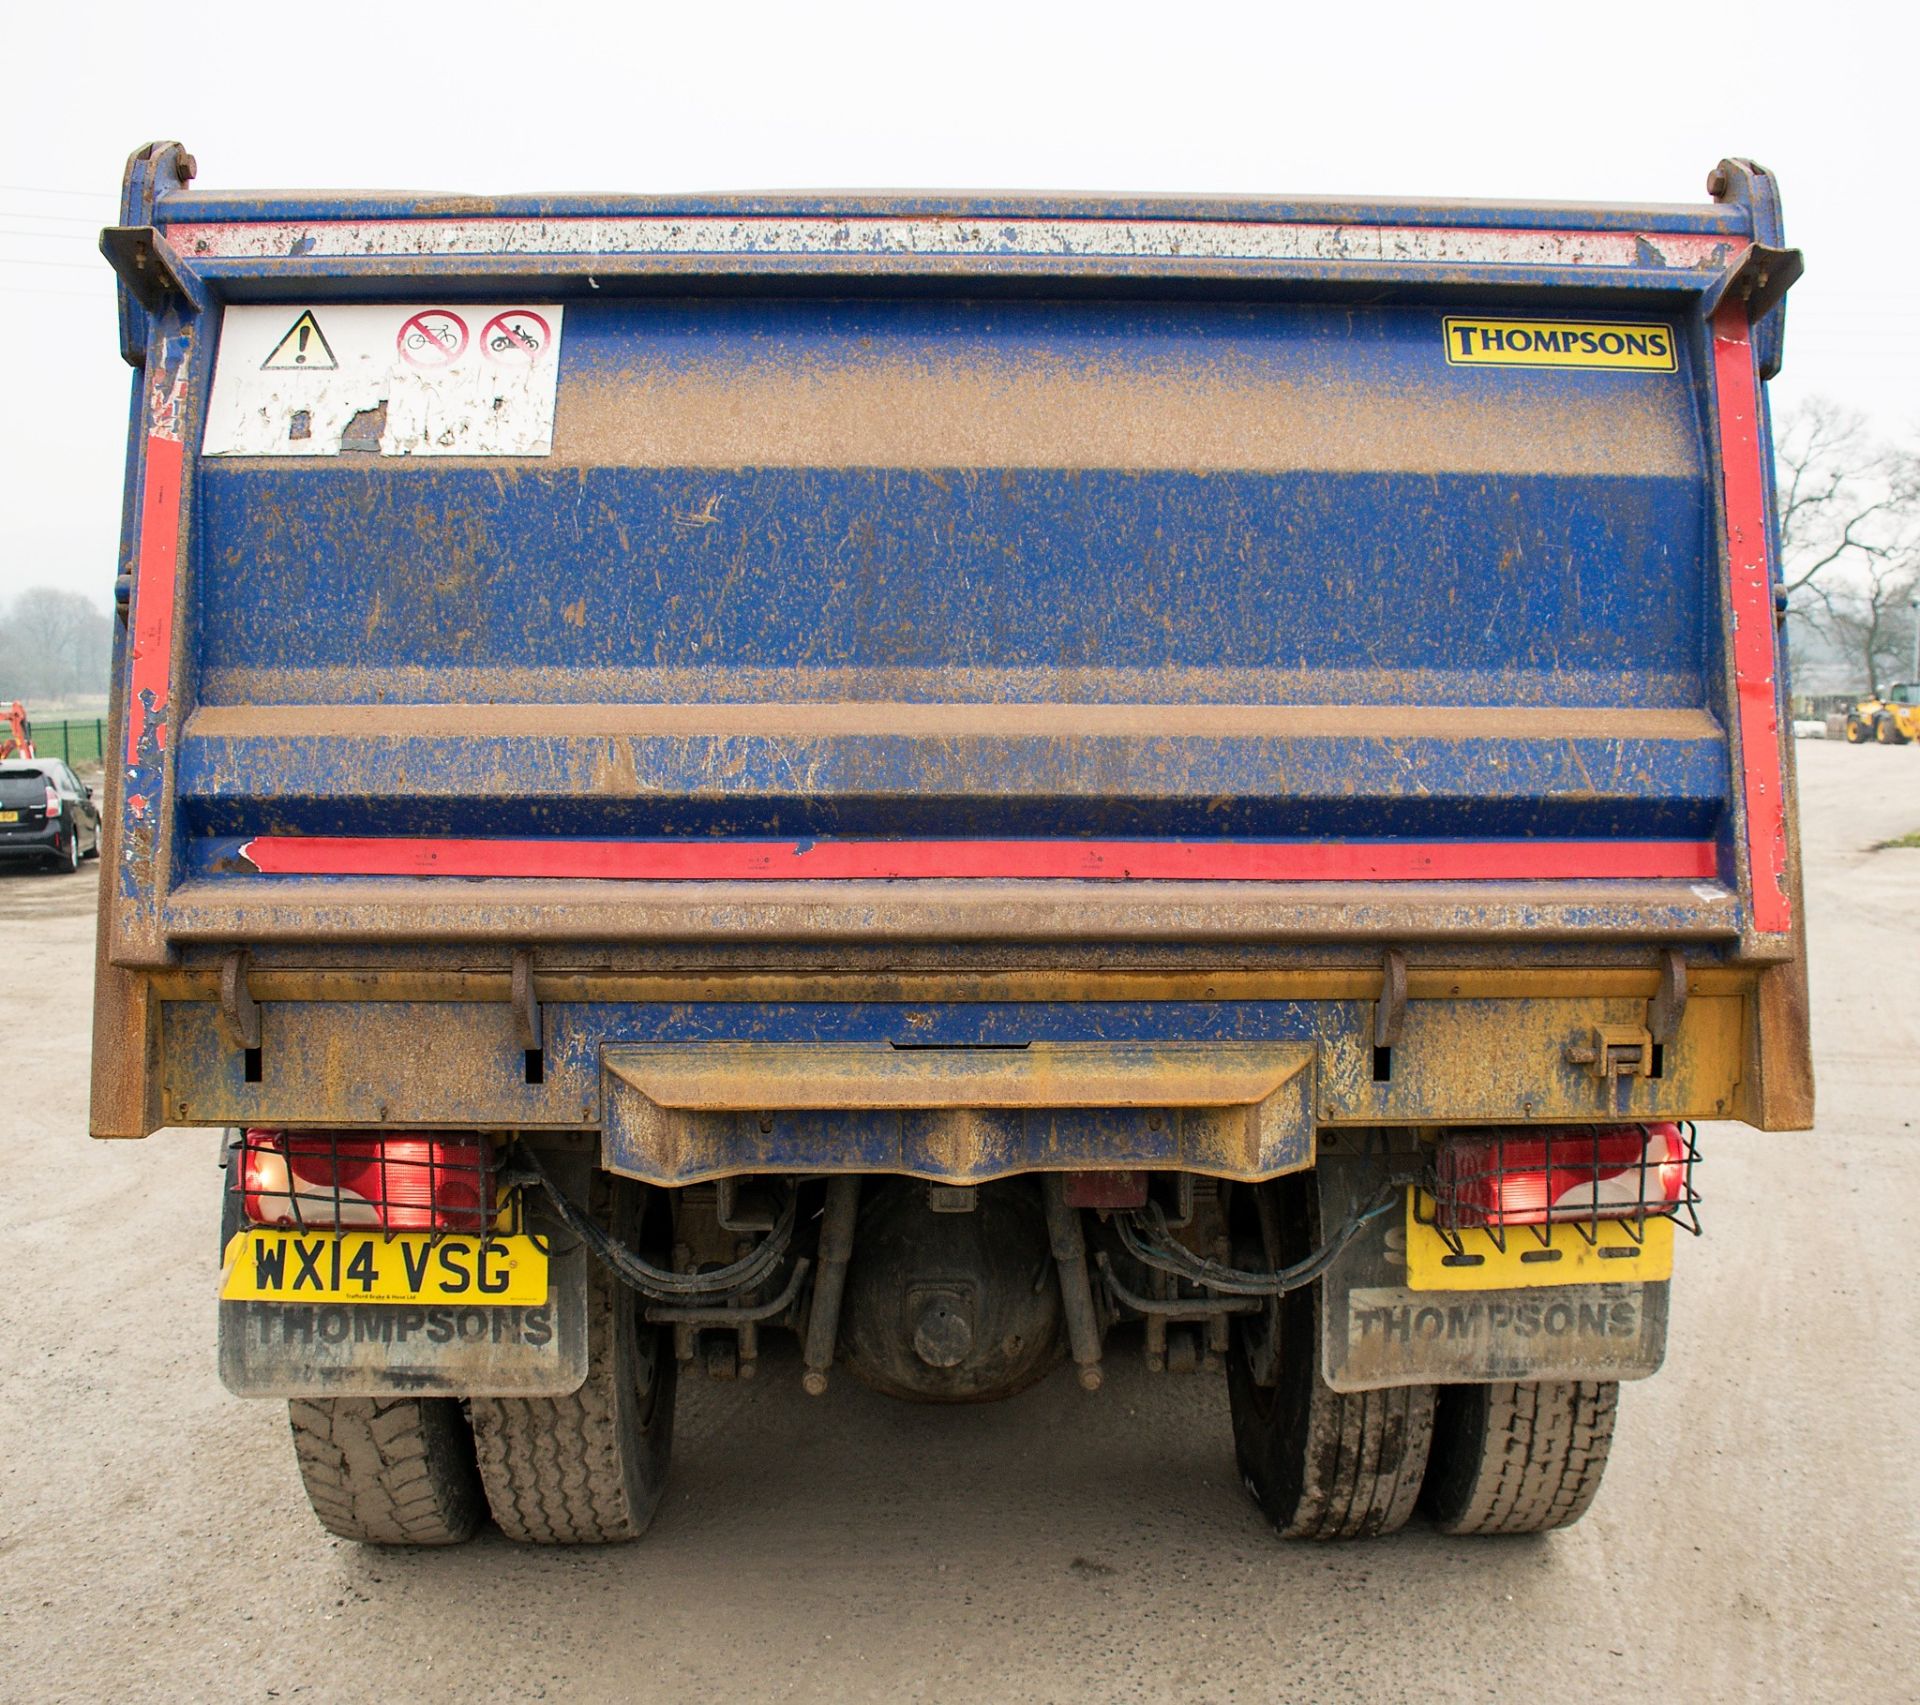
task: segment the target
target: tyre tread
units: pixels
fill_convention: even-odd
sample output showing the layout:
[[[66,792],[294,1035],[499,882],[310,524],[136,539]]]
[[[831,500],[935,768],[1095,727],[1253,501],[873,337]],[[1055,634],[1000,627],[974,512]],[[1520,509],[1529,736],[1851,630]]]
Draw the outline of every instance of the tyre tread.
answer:
[[[631,1299],[596,1263],[591,1270],[588,1315],[588,1375],[576,1392],[556,1397],[472,1399],[471,1408],[477,1462],[494,1520],[507,1537],[525,1543],[556,1545],[623,1543],[639,1538],[650,1525],[660,1494],[671,1427],[673,1367],[665,1357],[656,1365],[654,1378],[665,1385],[656,1395],[652,1424],[661,1436],[652,1439],[636,1433],[634,1418],[623,1412],[616,1385],[625,1370],[616,1349],[616,1308],[633,1306]]]
[[[1439,1529],[1450,1534],[1523,1534],[1549,1531],[1575,1523],[1589,1508],[1603,1479],[1617,1416],[1618,1383],[1565,1381],[1512,1383],[1446,1388],[1441,1397],[1435,1446],[1425,1501]]]
[[[1282,1538],[1333,1542],[1389,1534],[1404,1526],[1417,1505],[1426,1473],[1433,1430],[1436,1387],[1426,1384],[1350,1392],[1335,1391],[1322,1375],[1319,1356],[1324,1280],[1283,1295],[1269,1327],[1282,1347],[1275,1385],[1261,1388],[1254,1380],[1244,1323],[1232,1330],[1228,1360],[1229,1398],[1238,1464],[1249,1492]],[[1277,1233],[1252,1238],[1253,1227],[1243,1222],[1247,1261],[1282,1265],[1299,1259],[1318,1241],[1317,1206],[1306,1180],[1265,1187]]]
[[[1432,1387],[1402,1387],[1343,1394],[1322,1386],[1316,1392],[1316,1412],[1310,1425],[1309,1457],[1319,1456],[1314,1447],[1323,1440],[1336,1441],[1330,1472],[1323,1477],[1309,1473],[1292,1512],[1272,1512],[1281,1537],[1333,1541],[1381,1535],[1397,1531],[1411,1517],[1420,1491],[1421,1476],[1407,1467],[1425,1463],[1434,1420]]]
[[[354,1397],[290,1401],[289,1418],[299,1469],[314,1516],[334,1535],[362,1543],[423,1546],[457,1544],[471,1537],[483,1516],[484,1504],[466,1424],[456,1399]]]

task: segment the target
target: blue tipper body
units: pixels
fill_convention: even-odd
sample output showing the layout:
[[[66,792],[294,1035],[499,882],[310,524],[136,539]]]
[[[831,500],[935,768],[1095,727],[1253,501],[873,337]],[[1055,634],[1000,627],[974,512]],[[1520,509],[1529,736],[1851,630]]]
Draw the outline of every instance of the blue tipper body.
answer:
[[[463,1126],[600,1132],[608,1165],[665,1183],[730,1171],[892,1169],[963,1180],[1042,1165],[1148,1165],[1262,1176],[1310,1163],[1317,1124],[1708,1114],[1793,1126],[1809,1114],[1791,791],[1767,589],[1765,667],[1739,652],[1743,560],[1775,556],[1749,501],[1791,274],[1770,178],[1729,161],[1708,204],[1654,207],[987,198],[274,196],[194,191],[177,147],[136,154],[107,252],[122,276],[123,349],[135,365],[93,1115],[100,1135],[142,1135],[163,1124]],[[1267,1059],[1299,1107],[1264,1132],[1222,1136],[1193,1075],[1208,1047]],[[927,1056],[1003,1053],[1033,1060],[1024,1087],[941,1086]],[[1618,1073],[1576,1058],[1597,1032],[1642,1028],[1650,1051]],[[1105,1048],[1123,1085],[1102,1099],[1082,1069]],[[966,1142],[935,1114],[972,1107]]]

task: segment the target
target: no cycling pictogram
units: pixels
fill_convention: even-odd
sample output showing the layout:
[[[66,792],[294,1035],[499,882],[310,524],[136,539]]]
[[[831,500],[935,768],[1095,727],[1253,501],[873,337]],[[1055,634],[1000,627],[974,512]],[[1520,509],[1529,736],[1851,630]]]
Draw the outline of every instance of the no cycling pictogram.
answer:
[[[469,337],[467,325],[459,315],[446,310],[426,309],[411,315],[401,327],[396,340],[398,350],[403,359],[415,367],[432,369],[450,366],[466,349]]]
[[[508,364],[530,364],[536,361],[551,339],[550,325],[542,316],[530,310],[510,310],[494,316],[484,328],[481,339],[482,353],[491,360]]]

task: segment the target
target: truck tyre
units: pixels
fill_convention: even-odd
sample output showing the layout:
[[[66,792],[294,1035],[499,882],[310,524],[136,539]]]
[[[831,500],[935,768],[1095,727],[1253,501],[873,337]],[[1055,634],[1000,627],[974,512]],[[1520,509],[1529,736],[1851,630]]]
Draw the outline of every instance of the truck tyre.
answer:
[[[1887,746],[1901,745],[1906,743],[1906,737],[1893,716],[1884,714],[1875,720],[1874,729],[1874,737],[1878,743]]]
[[[495,1521],[509,1538],[533,1544],[604,1544],[635,1540],[647,1529],[661,1497],[668,1469],[677,1371],[667,1330],[642,1321],[643,1301],[594,1260],[588,1272],[588,1374],[580,1389],[563,1397],[473,1399],[470,1405],[480,1474]]]
[[[1845,727],[1845,739],[1848,744],[1865,744],[1871,737],[1871,729],[1857,717],[1849,715]]]
[[[1437,1411],[1432,1459],[1422,1504],[1439,1529],[1449,1535],[1542,1533],[1574,1523],[1586,1512],[1601,1484],[1614,1430],[1618,1389],[1616,1382],[1540,1382],[1442,1387]]]
[[[1428,1460],[1436,1391],[1430,1384],[1342,1394],[1325,1383],[1320,1367],[1319,1328],[1323,1286],[1316,1282],[1282,1296],[1269,1326],[1255,1327],[1243,1316],[1233,1317],[1228,1358],[1229,1399],[1236,1453],[1244,1483],[1283,1539],[1342,1540],[1392,1533],[1404,1525],[1416,1506]],[[1283,1180],[1274,1187],[1282,1245],[1270,1265],[1299,1260],[1313,1248],[1313,1197],[1311,1180]],[[1276,1329],[1279,1348],[1271,1386],[1256,1380],[1251,1332]]]
[[[301,1476],[314,1514],[327,1530],[345,1539],[377,1545],[449,1545],[469,1540],[486,1512],[470,1433],[457,1398],[362,1398],[300,1399],[289,1403],[289,1417]]]

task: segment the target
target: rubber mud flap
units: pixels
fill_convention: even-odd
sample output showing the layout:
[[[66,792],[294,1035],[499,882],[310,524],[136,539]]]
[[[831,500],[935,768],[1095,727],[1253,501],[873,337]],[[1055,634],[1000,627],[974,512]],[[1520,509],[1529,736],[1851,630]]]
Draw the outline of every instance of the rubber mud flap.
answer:
[[[362,1397],[462,1398],[479,1395],[559,1395],[578,1389],[587,1373],[587,1252],[554,1239],[551,1246],[548,1296],[543,1303],[525,1307],[463,1306],[455,1303],[383,1304],[305,1304],[221,1300],[218,1305],[219,1370],[223,1385],[236,1396],[292,1399]],[[237,1130],[224,1138],[221,1249],[244,1227],[237,1195],[228,1185]]]
[[[1551,1380],[1620,1381],[1649,1377],[1664,1363],[1670,1290],[1667,1282],[1587,1284],[1464,1291],[1415,1290],[1408,1285],[1404,1215],[1398,1208],[1367,1225],[1334,1263],[1321,1283],[1326,1301],[1316,1322],[1322,1378],[1336,1391],[1357,1392],[1402,1386]],[[1383,1176],[1384,1157],[1328,1148],[1325,1142],[1313,1175],[1324,1223],[1335,1224],[1366,1203]],[[1395,1160],[1413,1164],[1411,1151]]]
[[[547,1302],[529,1307],[471,1307],[434,1305],[296,1304],[222,1301],[219,1305],[219,1363],[222,1382],[235,1395],[251,1397],[558,1395],[578,1388],[587,1372],[586,1253],[579,1248],[553,1255]]]

